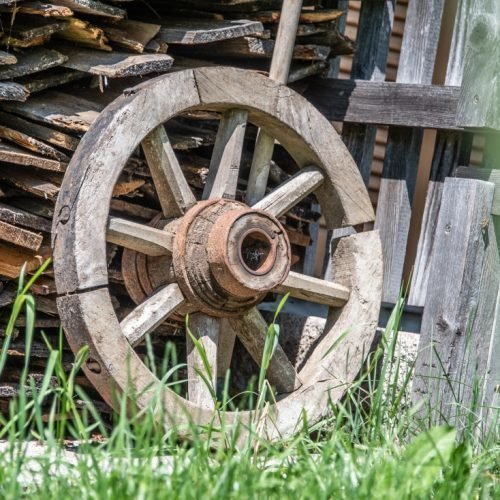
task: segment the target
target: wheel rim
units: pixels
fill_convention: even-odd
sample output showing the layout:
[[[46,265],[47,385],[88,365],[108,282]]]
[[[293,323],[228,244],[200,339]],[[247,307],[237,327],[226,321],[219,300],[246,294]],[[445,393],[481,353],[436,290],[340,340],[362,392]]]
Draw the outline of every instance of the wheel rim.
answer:
[[[312,423],[328,412],[328,399],[336,402],[359,371],[373,339],[380,301],[381,264],[380,243],[376,232],[364,233],[342,239],[334,253],[334,283],[290,273],[290,244],[278,218],[312,191],[318,197],[328,226],[368,222],[374,216],[360,175],[337,134],[319,113],[297,94],[257,74],[230,69],[207,68],[168,75],[131,90],[108,107],[85,136],[68,169],[57,204],[54,225],[54,258],[61,317],[73,350],[89,344],[91,358],[83,369],[106,400],[113,405],[113,388],[124,391],[133,384],[139,407],[145,407],[157,393],[159,383],[132,348],[160,323],[173,314],[190,312],[196,328],[210,332],[205,337],[208,348],[217,343],[222,324],[230,326],[256,361],[262,354],[266,325],[255,305],[270,291],[306,297],[331,307],[322,338],[311,350],[308,361],[298,374],[279,345],[268,369],[268,379],[284,394],[260,429],[271,439],[290,435],[305,408]],[[296,176],[250,208],[234,200],[239,172],[235,169],[247,120],[273,134],[302,168]],[[217,168],[211,167],[203,201],[198,202],[188,186],[161,123],[187,109],[210,109],[224,112],[214,150]],[[171,255],[172,269],[165,286],[139,305],[119,324],[107,287],[106,240],[159,259]],[[128,158],[141,141],[161,203],[165,223],[162,228],[141,226],[122,219],[107,218],[113,187]],[[160,392],[168,425],[188,423],[207,424],[214,418],[209,396],[196,380],[189,384],[189,402],[166,388]],[[264,246],[264,260],[253,269],[243,253]],[[253,411],[226,415],[226,423],[247,423],[254,417]],[[329,353],[329,347],[349,329],[353,330],[339,348]],[[196,240],[205,228],[208,237],[206,248]],[[224,147],[217,147],[220,136]],[[192,265],[198,259],[202,266]],[[190,367],[193,374],[195,359]]]

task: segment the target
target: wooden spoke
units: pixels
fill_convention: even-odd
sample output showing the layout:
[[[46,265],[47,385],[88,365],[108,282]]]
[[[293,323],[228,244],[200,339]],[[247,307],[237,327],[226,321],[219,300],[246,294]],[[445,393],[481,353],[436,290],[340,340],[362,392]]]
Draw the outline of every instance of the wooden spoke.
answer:
[[[174,283],[167,286],[156,293],[141,304],[120,323],[123,334],[132,346],[135,346],[141,342],[147,334],[151,332],[171,315],[177,308],[183,304],[185,299],[178,285]]]
[[[304,168],[299,172],[281,185],[262,200],[253,205],[253,208],[263,210],[272,215],[279,217],[287,212],[308,195],[317,189],[324,182],[324,174],[319,168],[312,166]]]
[[[173,236],[171,233],[148,226],[140,224],[116,217],[109,217],[106,236],[108,242],[152,256],[159,256],[168,254],[172,252],[173,240]]]
[[[257,137],[256,144],[248,181],[246,196],[246,203],[251,206],[261,200],[264,196],[268,180],[271,160],[273,155],[275,139],[260,128]]]
[[[209,367],[204,363],[200,349],[196,347],[189,333],[187,335],[187,354],[188,376],[188,397],[191,402],[205,408],[214,408],[214,394],[216,390],[217,374],[217,356],[220,326],[220,320],[200,313],[190,316],[189,325],[189,331],[199,343],[205,354]]]
[[[237,335],[249,353],[259,366],[261,365],[264,348],[267,332],[267,325],[260,312],[255,307],[241,317],[233,318],[229,320]],[[266,376],[270,383],[275,386],[279,393],[290,393],[302,385],[293,366],[285,353],[279,343],[269,365]]]
[[[221,319],[217,361],[217,377],[223,379],[230,368],[234,347],[236,337],[236,333],[227,319]]]
[[[282,294],[290,293],[293,297],[317,303],[335,307],[341,307],[346,303],[350,295],[350,290],[344,286],[324,280],[293,272],[290,272],[284,283],[275,288],[275,292]]]
[[[151,172],[152,176],[162,208],[163,213],[167,217],[174,217],[183,215],[188,209],[197,202],[185,178],[163,125],[158,125],[142,142],[142,147]]]
[[[202,199],[230,198],[234,200],[236,193],[237,185],[248,114],[246,111],[238,110],[230,110],[224,114],[219,127],[210,164],[209,172]]]

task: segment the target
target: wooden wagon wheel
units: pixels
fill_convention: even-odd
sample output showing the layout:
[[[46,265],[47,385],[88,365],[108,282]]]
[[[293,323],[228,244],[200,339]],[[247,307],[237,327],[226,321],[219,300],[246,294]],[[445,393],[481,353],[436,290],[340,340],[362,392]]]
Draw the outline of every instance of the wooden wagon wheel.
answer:
[[[360,370],[374,337],[380,302],[382,268],[380,243],[377,232],[360,233],[340,239],[332,256],[332,281],[316,279],[290,271],[290,243],[278,218],[313,191],[329,228],[352,226],[373,220],[373,212],[366,190],[356,166],[342,142],[327,120],[299,95],[257,73],[228,68],[201,68],[163,76],[131,89],[105,109],[82,140],[67,171],[57,203],[54,225],[54,257],[59,310],[72,350],[90,346],[90,357],[83,369],[104,398],[113,405],[113,390],[125,391],[132,383],[138,407],[145,407],[157,393],[160,383],[133,348],[160,323],[173,314],[191,313],[191,328],[205,347],[212,368],[226,366],[231,354],[231,336],[234,331],[256,362],[260,363],[267,326],[256,306],[270,290],[330,306],[323,334],[308,350],[306,361],[298,373],[279,344],[266,374],[279,396],[260,427],[269,439],[291,435],[305,408],[310,422],[316,422],[328,412],[328,401],[337,402]],[[244,132],[247,121],[273,135],[300,167],[299,172],[251,207],[235,199]],[[207,110],[223,113],[202,201],[197,201],[187,183],[162,124],[184,111]],[[119,323],[108,292],[107,241],[149,256],[161,256],[166,267],[163,272],[164,284]],[[163,217],[149,226],[108,216],[113,188],[129,156],[141,144],[162,206]],[[197,375],[198,351],[188,352],[188,389],[186,399],[167,388],[161,389],[166,425],[180,425],[189,421],[204,425],[213,420],[213,401]],[[225,414],[226,423],[251,421],[253,411]],[[258,259],[247,257],[258,247]]]

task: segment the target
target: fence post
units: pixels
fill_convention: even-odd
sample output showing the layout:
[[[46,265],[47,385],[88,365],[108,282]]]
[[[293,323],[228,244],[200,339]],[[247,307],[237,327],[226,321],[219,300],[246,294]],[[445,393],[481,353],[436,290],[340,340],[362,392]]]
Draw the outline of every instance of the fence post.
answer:
[[[473,179],[447,178],[444,184],[442,199],[430,269],[426,306],[423,315],[421,336],[413,386],[414,401],[427,400],[431,411],[422,413],[431,415],[433,421],[444,421],[462,428],[473,417],[476,423],[484,423],[491,418],[490,411],[496,387],[499,383],[498,360],[494,355],[498,355],[500,338],[500,322],[497,317],[499,309],[500,256],[491,213],[495,187],[493,183]]]

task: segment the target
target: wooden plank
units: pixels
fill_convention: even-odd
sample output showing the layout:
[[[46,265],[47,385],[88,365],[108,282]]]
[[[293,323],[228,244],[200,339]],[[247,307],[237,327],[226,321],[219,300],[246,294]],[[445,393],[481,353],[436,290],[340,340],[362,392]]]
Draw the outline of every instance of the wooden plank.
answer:
[[[16,4],[12,7],[2,7],[1,12],[13,12],[21,14],[25,14],[36,15],[44,17],[68,17],[73,15],[73,11],[67,7],[48,3],[44,3],[37,1],[33,1],[29,2],[24,2],[20,4]]]
[[[42,245],[43,237],[42,235],[21,228],[0,220],[0,239],[9,243],[34,251],[38,251]]]
[[[104,106],[86,99],[79,96],[71,95],[56,91],[48,90],[37,94],[31,97],[27,102],[23,103],[6,102],[1,105],[2,108],[25,118],[62,128],[70,132],[77,133],[83,133],[87,131],[91,124],[98,116]]]
[[[423,307],[425,303],[430,270],[431,256],[434,246],[436,228],[445,178],[452,175],[458,164],[462,142],[462,134],[458,132],[440,131],[437,135],[429,182],[428,186],[420,236],[419,238],[408,302],[410,306]],[[466,35],[468,24],[470,4],[469,0],[459,0],[457,7],[454,28],[445,80],[445,85],[456,86],[460,97],[461,92],[460,87],[462,82]]]
[[[420,129],[406,129],[393,127],[389,129],[387,146],[380,188],[375,227],[380,230],[384,259],[384,302],[395,303],[401,290],[412,204],[423,133]],[[398,83],[411,83],[430,84],[432,80],[444,5],[444,0],[422,0],[410,2],[408,9],[397,77]]]
[[[11,65],[0,67],[0,79],[10,79],[38,72],[57,66],[61,65],[68,59],[60,53],[54,50],[41,47],[37,47],[29,51],[17,54],[17,63]]]
[[[13,114],[7,113],[0,111],[0,122],[6,126],[25,134],[36,138],[53,145],[70,151],[74,151],[78,145],[79,140],[71,136],[48,127],[35,123],[26,120]]]
[[[31,213],[12,206],[0,203],[0,220],[9,224],[18,225],[44,232],[49,233],[51,232],[51,221],[45,218],[35,215]]]
[[[111,42],[121,47],[135,52],[142,53],[148,44],[160,31],[161,25],[126,19],[110,25],[102,26],[105,34]]]
[[[59,187],[49,181],[45,180],[40,176],[31,172],[14,167],[4,165],[0,165],[0,177],[6,181],[22,190],[44,199],[55,200],[59,191]]]
[[[77,44],[80,46],[106,51],[112,51],[112,47],[108,45],[108,39],[105,35],[103,30],[85,20],[72,17],[66,18],[67,28],[62,32],[56,33],[56,38],[64,39]]]
[[[463,83],[457,116],[457,120],[466,124],[470,127],[483,127],[500,129],[500,93],[499,89],[500,85],[500,3],[495,0],[468,0],[469,8],[467,20],[468,29],[467,34],[467,45],[465,49],[465,57]]]
[[[154,72],[165,72],[173,65],[173,59],[171,56],[164,54],[133,54],[114,51],[110,54],[105,52],[89,49],[73,47],[60,47],[57,49],[67,57],[64,67],[96,75],[113,78],[145,75]]]
[[[500,169],[491,170],[493,169],[466,167],[459,167],[456,172],[457,177],[487,181],[495,185],[492,207],[492,215],[500,216]]]
[[[183,46],[177,46],[173,54],[188,54],[197,57],[207,57],[211,59],[232,58],[269,59],[273,56],[275,49],[275,41],[252,37],[247,36],[218,42],[214,42],[208,45],[194,45],[187,48]],[[294,46],[293,53],[293,58],[297,60],[312,61],[326,61],[332,51],[330,47],[323,45],[303,44]]]
[[[449,178],[445,180],[436,235],[435,248],[432,257],[428,294],[422,322],[422,330],[413,386],[414,400],[429,399],[429,405],[423,406],[426,422],[431,414],[434,421],[444,421],[462,430],[471,417],[470,412],[477,413],[479,417],[486,411],[499,380],[491,377],[498,374],[498,359],[492,359],[493,348],[500,341],[500,325],[494,323],[499,289],[500,258],[490,214],[493,198],[494,185],[486,182],[455,178]]]
[[[18,101],[22,102],[26,101],[30,94],[30,92],[22,85],[18,83],[12,82],[0,82],[0,101],[8,100],[9,101]]]
[[[0,143],[0,160],[9,163],[26,166],[31,166],[56,172],[65,172],[67,164],[60,161],[42,157],[32,154],[27,151],[16,146],[5,143]]]
[[[162,41],[171,44],[179,44],[186,45],[203,44],[257,34],[264,31],[263,24],[257,21],[241,20],[224,20],[222,21],[207,19],[170,18],[161,21],[161,28],[159,38]]]
[[[304,95],[310,101],[331,121],[339,121],[357,124],[391,125],[424,128],[449,129],[455,129],[461,125],[457,121],[457,109],[460,92],[459,86],[446,86],[368,81],[359,80],[315,79],[308,87]]]
[[[17,279],[23,266],[26,265],[26,271],[30,272],[34,271],[43,264],[43,258],[34,254],[34,253],[6,243],[0,243],[0,276],[12,279]]]
[[[356,80],[366,80],[374,82],[383,82],[385,78],[385,71],[389,49],[389,42],[394,20],[395,0],[377,0],[369,2],[362,2],[358,26],[358,33],[355,53],[353,57],[351,79]],[[356,125],[348,124],[343,126],[342,137],[361,172],[364,182],[368,186],[373,160],[373,152],[375,144],[376,126],[364,124]],[[380,106],[376,113],[378,117],[380,111],[384,110],[385,106]],[[413,117],[413,112],[408,110],[407,115]]]
[[[23,148],[55,160],[62,162],[69,162],[69,157],[55,148],[41,141],[21,132],[2,125],[0,125],[0,138],[5,139]]]
[[[115,20],[122,20],[126,15],[126,11],[120,8],[103,3],[97,0],[53,0],[53,4],[64,6],[76,12],[103,17]]]
[[[1,50],[0,51],[0,65],[8,64],[7,65],[18,63],[17,62],[17,57],[13,54],[12,53]]]
[[[36,93],[53,87],[57,87],[62,85],[88,77],[87,74],[79,71],[69,70],[58,69],[53,71],[37,73],[35,74],[19,78],[18,83],[22,84],[25,89],[30,93]]]

